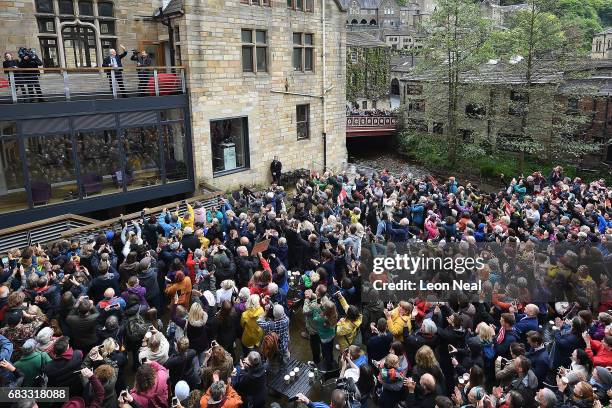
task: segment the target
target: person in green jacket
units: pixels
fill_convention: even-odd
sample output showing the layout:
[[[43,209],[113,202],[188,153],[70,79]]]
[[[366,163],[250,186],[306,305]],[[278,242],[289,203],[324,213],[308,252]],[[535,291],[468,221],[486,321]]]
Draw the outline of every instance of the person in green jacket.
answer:
[[[37,342],[33,339],[29,339],[23,344],[22,351],[23,355],[18,361],[14,363],[14,366],[24,374],[24,380],[21,386],[28,387],[32,387],[34,384],[34,379],[41,373],[44,366],[51,361],[51,357],[46,352],[38,351],[37,346]]]
[[[324,300],[319,307],[313,307],[311,310],[312,316],[321,344],[321,350],[323,358],[324,370],[330,370],[334,369],[333,351],[334,340],[336,332],[336,325],[338,321],[338,314],[336,306],[331,300]]]

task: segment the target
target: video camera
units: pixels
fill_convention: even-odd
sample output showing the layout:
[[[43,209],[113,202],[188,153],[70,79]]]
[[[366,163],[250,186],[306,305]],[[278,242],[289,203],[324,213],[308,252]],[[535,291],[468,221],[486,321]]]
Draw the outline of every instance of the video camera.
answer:
[[[338,378],[336,381],[336,389],[340,389],[346,392],[346,408],[352,408],[359,405],[361,397],[360,393],[353,379],[348,377],[346,378]]]
[[[20,59],[24,59],[26,56],[32,59],[36,57],[36,50],[32,48],[28,48],[22,47],[18,49],[18,55]]]

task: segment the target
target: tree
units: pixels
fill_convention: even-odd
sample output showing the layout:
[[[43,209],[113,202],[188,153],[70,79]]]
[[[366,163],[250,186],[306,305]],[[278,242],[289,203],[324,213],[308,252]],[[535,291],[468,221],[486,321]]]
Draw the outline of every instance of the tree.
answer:
[[[576,141],[575,137],[586,121],[584,117],[571,112],[566,114],[565,109],[559,106],[565,98],[558,98],[561,83],[565,82],[572,73],[581,73],[584,69],[577,58],[581,56],[581,51],[566,24],[550,11],[557,7],[558,0],[527,0],[528,8],[517,12],[510,20],[508,30],[496,33],[491,39],[492,47],[503,59],[516,58],[517,54],[525,59],[516,63],[513,68],[522,78],[522,83],[518,86],[523,96],[515,102],[522,111],[520,138],[513,143],[519,152],[520,168],[524,166],[525,154],[546,153],[552,158],[551,152],[562,153],[566,156],[579,156],[596,150],[599,146],[584,140]],[[587,88],[573,90],[570,98],[578,98],[593,92]],[[567,7],[574,0],[561,0]]]
[[[487,39],[491,32],[491,22],[484,17],[482,9],[474,0],[439,0],[435,11],[424,27],[428,34],[422,52],[425,58],[418,71],[426,73],[430,84],[443,83],[446,89],[443,94],[438,94],[438,101],[434,102],[439,113],[443,112],[446,117],[444,131],[449,163],[453,166],[456,162],[461,136],[458,131],[459,106],[460,90],[463,74],[477,69],[489,56],[486,52]],[[429,104],[433,101],[428,98]]]

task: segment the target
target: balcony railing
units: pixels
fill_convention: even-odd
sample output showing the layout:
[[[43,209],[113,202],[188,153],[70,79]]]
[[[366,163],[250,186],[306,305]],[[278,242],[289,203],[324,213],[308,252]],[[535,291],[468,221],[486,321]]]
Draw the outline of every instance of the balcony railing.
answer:
[[[104,99],[112,99],[141,96],[160,96],[180,94],[186,94],[185,72],[183,67],[125,67],[121,69],[111,68],[94,68],[74,69],[52,68],[30,69],[3,69],[0,78],[0,103],[25,103]]]
[[[395,128],[397,123],[397,118],[394,116],[376,116],[356,115],[346,116],[346,128],[361,127],[376,127]]]

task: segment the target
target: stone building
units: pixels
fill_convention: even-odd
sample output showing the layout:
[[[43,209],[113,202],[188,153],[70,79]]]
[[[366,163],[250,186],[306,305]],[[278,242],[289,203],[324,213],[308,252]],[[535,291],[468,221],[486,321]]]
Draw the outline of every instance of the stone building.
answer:
[[[16,86],[7,70],[0,78],[7,86],[0,90],[0,227],[66,213],[84,213],[169,196],[193,193],[202,182],[224,190],[244,185],[269,183],[269,162],[278,154],[286,171],[301,168],[338,169],[346,159],[345,129],[346,65],[346,11],[337,0],[120,0],[22,0],[1,2],[0,49],[16,56],[19,47],[35,48],[47,69],[40,73],[40,98],[28,88]],[[128,50],[121,70],[100,68],[111,47],[122,53],[121,44]],[[138,70],[131,58],[133,51],[148,50],[152,68]],[[24,166],[13,166],[16,160]]]
[[[520,138],[523,117],[527,115],[531,140],[547,143],[555,129],[555,125],[564,120],[574,122],[578,136],[601,143],[602,149],[596,160],[612,161],[612,149],[609,138],[609,130],[612,126],[612,115],[610,89],[612,82],[612,63],[596,63],[585,61],[578,70],[582,74],[576,75],[540,66],[534,75],[534,89],[528,97],[524,87],[525,81],[517,64],[493,61],[473,71],[462,74],[459,95],[458,133],[464,141],[478,144],[486,150],[512,151],[513,142]],[[391,75],[405,72],[400,81],[400,90],[403,118],[408,129],[442,135],[446,132],[446,108],[445,85],[426,73],[415,74],[412,70],[403,70],[396,66]]]
[[[591,56],[594,59],[612,59],[612,27],[605,30],[596,34],[593,38]]]
[[[423,20],[434,11],[436,4],[435,0],[409,0],[406,5],[402,6],[395,0],[341,0],[348,10],[348,14],[346,23],[353,29],[364,28],[406,28],[416,29]]]

